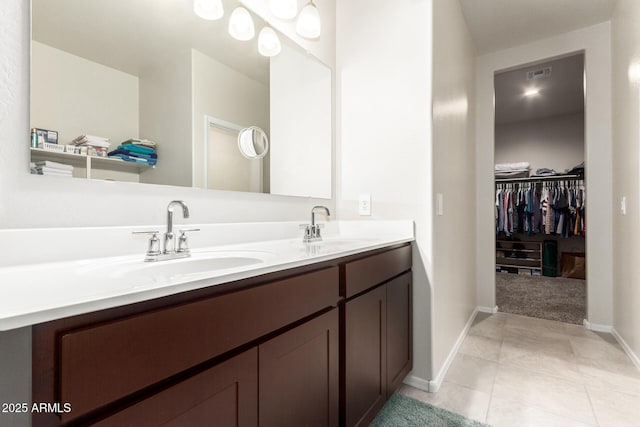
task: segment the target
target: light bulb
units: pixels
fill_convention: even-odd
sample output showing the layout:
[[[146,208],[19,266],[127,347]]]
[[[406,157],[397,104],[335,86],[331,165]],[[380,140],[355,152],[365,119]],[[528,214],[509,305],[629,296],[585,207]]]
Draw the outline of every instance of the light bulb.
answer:
[[[318,10],[311,0],[301,11],[296,23],[296,31],[300,36],[311,39],[319,38],[321,31],[321,23]]]
[[[280,53],[281,49],[281,44],[277,34],[271,27],[265,26],[260,32],[258,40],[258,49],[260,54],[267,57],[271,57],[276,55]]]
[[[237,7],[232,13],[229,22],[228,30],[231,36],[238,40],[245,41],[251,40],[255,34],[254,24],[250,14],[244,7]]]
[[[279,19],[288,20],[295,18],[298,12],[297,4],[297,0],[269,0],[269,8],[272,14]]]
[[[215,20],[219,19],[224,15],[224,11],[223,6],[221,0],[194,0],[194,10],[195,14],[204,19],[209,20]]]

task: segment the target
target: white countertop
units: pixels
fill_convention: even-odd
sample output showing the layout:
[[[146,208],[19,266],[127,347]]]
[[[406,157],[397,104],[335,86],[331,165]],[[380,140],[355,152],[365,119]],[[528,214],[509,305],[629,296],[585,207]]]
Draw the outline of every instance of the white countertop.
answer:
[[[413,221],[364,221],[342,222],[338,221],[326,225],[323,242],[304,244],[297,223],[271,223],[192,225],[187,227],[199,227],[203,230],[190,238],[192,258],[147,263],[143,262],[147,238],[131,237],[132,227],[25,230],[0,230],[0,237],[10,241],[20,254],[4,260],[4,265],[0,265],[0,331],[8,330],[71,316],[120,306],[329,260],[414,240]],[[158,227],[146,227],[142,229],[163,229]],[[55,262],[44,262],[45,258]],[[38,237],[36,242],[29,240]]]

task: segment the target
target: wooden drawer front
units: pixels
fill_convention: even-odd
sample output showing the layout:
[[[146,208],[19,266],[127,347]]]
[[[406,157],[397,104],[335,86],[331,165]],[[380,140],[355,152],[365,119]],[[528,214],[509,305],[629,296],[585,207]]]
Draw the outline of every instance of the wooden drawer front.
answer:
[[[254,427],[258,425],[258,407],[257,403],[258,385],[258,351],[255,347],[250,350],[211,368],[206,371],[165,390],[95,424],[100,427],[118,427],[129,426],[133,427],[156,426],[202,426],[214,424],[221,427]]]
[[[323,309],[337,305],[338,296],[338,267],[330,268],[195,302],[152,312],[64,334],[59,339],[59,381],[60,401],[72,403],[73,411],[62,416],[64,421],[76,417],[251,341]]]
[[[347,298],[362,292],[387,280],[405,271],[409,270],[412,266],[411,245],[408,245],[385,252],[345,264],[345,288],[342,293]]]

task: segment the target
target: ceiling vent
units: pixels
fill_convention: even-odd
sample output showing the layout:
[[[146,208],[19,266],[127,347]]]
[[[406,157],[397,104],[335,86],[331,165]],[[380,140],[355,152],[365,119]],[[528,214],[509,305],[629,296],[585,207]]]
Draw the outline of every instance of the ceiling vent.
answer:
[[[547,67],[539,69],[530,71],[527,72],[527,80],[535,80],[550,77],[552,69],[552,67]]]

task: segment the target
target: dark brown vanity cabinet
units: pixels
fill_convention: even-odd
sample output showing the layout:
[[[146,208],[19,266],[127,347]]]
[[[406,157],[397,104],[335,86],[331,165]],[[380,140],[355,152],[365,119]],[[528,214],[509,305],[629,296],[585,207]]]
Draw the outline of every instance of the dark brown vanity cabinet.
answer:
[[[87,425],[112,426],[352,426],[372,418],[411,367],[410,330],[410,290],[411,246],[407,244],[219,285],[148,301],[48,322],[33,326],[33,402],[71,403],[72,412],[33,414],[33,426]]]
[[[347,296],[342,308],[343,372],[344,377],[343,392],[343,412],[346,426],[366,426],[373,420],[388,398],[399,386],[412,367],[411,330],[411,258],[410,245],[401,248],[343,265],[346,285],[344,289]]]
[[[264,427],[303,426],[338,426],[339,415],[338,384],[338,310],[334,309],[314,319],[259,346],[259,426]]]

